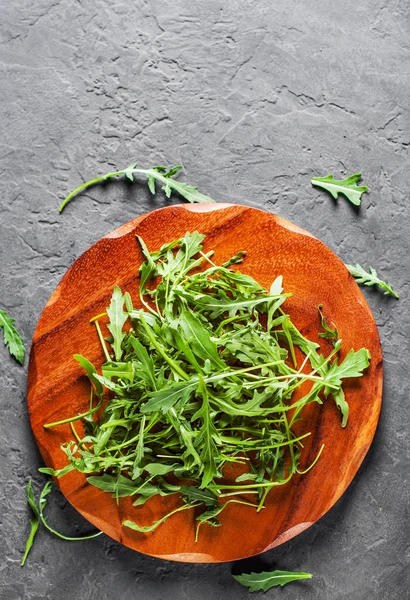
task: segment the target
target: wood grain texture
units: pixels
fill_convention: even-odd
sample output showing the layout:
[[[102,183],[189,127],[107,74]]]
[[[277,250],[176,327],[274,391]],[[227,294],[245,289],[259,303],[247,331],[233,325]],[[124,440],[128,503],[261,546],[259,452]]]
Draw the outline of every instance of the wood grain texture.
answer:
[[[308,527],[330,509],[347,487],[356,473],[373,439],[380,411],[382,391],[382,354],[375,322],[361,292],[344,265],[328,247],[305,231],[267,212],[242,206],[218,204],[214,205],[177,205],[154,211],[132,221],[99,241],[80,257],[66,273],[45,308],[34,334],[29,367],[28,401],[31,424],[38,445],[46,465],[59,469],[67,463],[59,444],[73,438],[68,424],[48,431],[43,428],[44,423],[59,420],[88,409],[89,387],[80,367],[72,358],[73,353],[81,353],[97,365],[105,361],[94,329],[89,323],[90,317],[105,311],[115,284],[129,291],[137,306],[138,268],[142,261],[142,255],[135,241],[135,234],[142,236],[150,250],[157,250],[163,244],[194,230],[206,234],[205,250],[214,249],[216,264],[243,250],[249,252],[240,269],[268,288],[277,275],[283,275],[285,291],[292,293],[285,306],[293,321],[306,337],[320,342],[323,349],[329,351],[329,341],[317,339],[320,326],[317,307],[322,302],[326,318],[336,323],[343,342],[342,359],[350,349],[368,348],[372,356],[371,364],[363,378],[346,382],[344,388],[351,412],[346,429],[340,427],[340,414],[333,401],[307,406],[297,431],[312,431],[302,455],[302,466],[310,464],[323,442],[325,447],[320,460],[307,475],[294,477],[289,483],[272,491],[262,512],[257,515],[253,508],[234,504],[227,507],[221,517],[222,527],[202,527],[198,542],[194,542],[194,519],[191,511],[176,514],[153,533],[143,534],[120,526],[125,518],[147,525],[181,503],[178,497],[154,498],[142,507],[133,507],[131,499],[121,498],[118,506],[111,496],[88,484],[82,474],[70,473],[57,481],[60,489],[74,507],[98,528],[125,545],[149,555],[178,561],[199,562],[231,561],[260,553],[284,542]]]

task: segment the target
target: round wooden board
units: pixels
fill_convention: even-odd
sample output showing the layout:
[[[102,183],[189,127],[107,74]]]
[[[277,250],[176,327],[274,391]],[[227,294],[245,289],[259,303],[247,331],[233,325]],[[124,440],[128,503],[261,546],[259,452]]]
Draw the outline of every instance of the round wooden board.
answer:
[[[89,386],[80,366],[72,357],[75,352],[84,355],[96,365],[102,365],[104,358],[94,328],[89,322],[90,318],[105,311],[115,284],[130,292],[136,306],[138,297],[138,270],[143,258],[135,239],[135,233],[142,237],[151,251],[189,231],[197,230],[206,235],[205,250],[214,249],[214,261],[219,264],[241,250],[247,250],[247,256],[239,270],[251,275],[267,288],[278,275],[283,275],[285,291],[293,293],[284,306],[295,324],[306,337],[320,342],[323,350],[330,353],[329,341],[318,338],[320,328],[317,307],[321,302],[327,319],[336,324],[343,342],[341,358],[351,349],[369,348],[373,359],[363,378],[346,381],[344,388],[350,407],[348,426],[342,430],[340,414],[331,398],[322,405],[314,404],[306,408],[298,431],[312,431],[303,451],[302,467],[311,463],[323,442],[325,446],[319,461],[307,475],[294,477],[288,484],[274,489],[268,497],[266,509],[257,514],[253,508],[236,504],[230,504],[221,516],[222,527],[202,526],[198,542],[194,541],[195,524],[192,511],[177,513],[153,533],[143,534],[121,526],[122,521],[129,519],[147,525],[181,503],[178,497],[154,498],[141,507],[133,507],[131,499],[121,498],[119,504],[108,494],[88,484],[84,475],[72,471],[57,481],[61,491],[75,508],[95,526],[123,544],[148,555],[176,561],[197,562],[231,561],[258,554],[282,543],[309,527],[333,506],[354,477],[373,439],[380,411],[382,392],[382,355],[377,329],[369,308],[359,288],[340,259],[320,241],[302,229],[270,213],[244,206],[221,204],[172,206],[151,212],[132,221],[99,241],[81,256],[66,273],[47,304],[35,330],[29,364],[28,403],[32,429],[46,465],[58,469],[67,463],[59,444],[73,439],[69,425],[47,430],[42,427],[45,423],[59,420],[88,410]]]

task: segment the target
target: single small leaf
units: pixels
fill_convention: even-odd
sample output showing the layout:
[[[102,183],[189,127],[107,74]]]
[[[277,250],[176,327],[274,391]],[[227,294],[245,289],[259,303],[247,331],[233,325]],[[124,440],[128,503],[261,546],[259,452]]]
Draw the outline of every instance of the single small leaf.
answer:
[[[379,278],[375,269],[370,266],[369,273],[365,271],[363,267],[358,264],[354,265],[346,264],[346,266],[355,279],[357,283],[362,283],[366,286],[370,286],[377,285],[379,289],[383,291],[385,295],[390,295],[396,298],[399,298],[399,296],[393,289],[390,284],[384,281]]]
[[[133,350],[139,362],[134,361],[135,367],[136,375],[141,377],[151,389],[156,389],[156,383],[154,367],[154,363],[152,357],[148,353],[145,347],[134,336],[130,336],[129,340]]]
[[[191,394],[198,387],[198,381],[184,381],[162,388],[157,391],[148,393],[149,401],[141,407],[141,412],[145,414],[161,410],[164,413],[168,411],[176,402],[181,401],[184,403],[188,401]]]
[[[322,306],[324,305],[319,304],[318,306],[318,310],[321,321],[321,325],[324,331],[324,332],[319,333],[319,337],[326,339],[329,339],[333,341],[337,341],[339,338],[339,334],[337,328],[331,329],[327,323],[322,311]]]
[[[146,246],[144,241],[141,237],[137,235],[136,237],[140,245],[142,253],[146,261],[141,265],[140,270],[140,288],[143,293],[147,282],[155,276],[157,272],[157,268],[155,263],[151,255]]]
[[[347,425],[349,413],[349,406],[345,398],[345,395],[342,388],[338,390],[332,390],[331,394],[337,406],[341,412],[342,416],[342,421],[341,425],[343,428]]]
[[[133,173],[137,166],[137,163],[133,163],[125,169],[123,171],[124,175],[132,182],[134,181],[134,177]]]
[[[169,473],[173,471],[179,465],[175,463],[171,465],[169,465],[158,463],[149,463],[143,467],[143,470],[147,471],[150,475],[155,476],[161,476]]]
[[[97,374],[97,370],[93,364],[87,359],[81,355],[76,354],[72,357],[86,370],[88,377],[93,385],[98,396],[102,397],[103,393],[103,387],[101,383],[95,376]]]
[[[60,469],[55,470],[49,467],[42,467],[38,469],[39,471],[40,472],[57,478],[61,477],[71,471],[74,470],[74,465],[70,464],[69,464],[64,467]]]
[[[123,327],[128,317],[128,313],[124,312],[124,306],[125,302],[121,290],[118,286],[115,286],[112,296],[110,305],[107,309],[107,313],[110,320],[109,324],[107,326],[113,337],[113,343],[111,344],[114,350],[115,358],[116,361],[120,361],[122,356],[122,342],[125,336],[125,332],[123,331]]]
[[[178,181],[172,180],[172,188],[179,193],[179,195],[186,199],[189,203],[214,203],[215,201],[210,197],[203,194],[199,192],[197,187],[186,184]]]
[[[155,195],[156,193],[155,183],[155,179],[153,176],[149,176],[148,179],[148,187],[152,195]]]
[[[8,345],[9,352],[16,360],[22,364],[24,363],[25,349],[22,338],[18,332],[14,325],[15,320],[7,315],[6,311],[0,309],[0,329],[3,329],[4,343],[6,345]]]
[[[201,489],[195,486],[189,485],[183,485],[181,488],[181,492],[188,502],[199,502],[203,503],[208,507],[213,507],[218,504],[218,500],[216,495],[211,491],[207,489]]]
[[[27,484],[26,492],[27,494],[27,502],[32,512],[33,517],[30,521],[30,532],[26,542],[24,554],[20,564],[24,566],[26,560],[34,541],[40,522],[40,517],[38,509],[36,504],[34,495],[32,487],[32,482],[30,479]]]
[[[211,339],[210,334],[195,315],[189,309],[182,309],[180,313],[179,322],[180,329],[185,333],[185,338],[189,345],[197,356],[203,359],[209,359],[214,366],[220,369],[224,369],[226,366],[219,356],[216,345]]]
[[[262,591],[266,591],[275,586],[283,586],[293,581],[305,579],[311,579],[312,575],[310,573],[302,572],[291,572],[279,570],[277,570],[270,572],[254,573],[238,575],[232,577],[242,585],[249,588],[249,592]]]
[[[279,296],[259,296],[255,298],[238,300],[227,297],[222,299],[203,294],[203,295],[195,297],[195,302],[199,308],[210,312],[210,319],[216,318],[228,312],[230,316],[235,316],[239,310],[250,312],[257,307],[264,305],[269,306],[272,302],[282,304],[290,294],[284,294]]]
[[[138,493],[138,488],[141,487],[141,481],[131,480],[121,475],[116,476],[105,473],[104,475],[92,476],[87,477],[87,482],[96,487],[106,492],[111,492],[115,498],[131,496]]]
[[[351,203],[357,206],[361,205],[361,195],[369,188],[365,186],[358,186],[357,183],[361,177],[361,172],[342,180],[335,180],[332,175],[320,178],[311,178],[312,185],[323,188],[331,194],[333,198],[337,199],[339,194],[340,193],[344,195]]]

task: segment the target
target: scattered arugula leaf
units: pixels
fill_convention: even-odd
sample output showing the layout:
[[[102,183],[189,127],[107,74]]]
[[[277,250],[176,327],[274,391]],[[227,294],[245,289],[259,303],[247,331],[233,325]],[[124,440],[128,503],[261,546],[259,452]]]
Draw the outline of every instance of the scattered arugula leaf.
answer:
[[[390,295],[398,299],[399,295],[393,289],[390,284],[384,281],[379,278],[375,269],[370,266],[368,274],[365,270],[361,265],[356,263],[356,265],[345,264],[349,271],[355,279],[357,283],[361,283],[366,286],[370,286],[377,285],[379,289],[383,291],[385,295]]]
[[[316,177],[311,180],[312,185],[323,188],[331,194],[333,198],[337,199],[339,194],[340,193],[344,195],[351,203],[359,207],[361,203],[361,197],[364,192],[368,191],[368,186],[358,186],[357,183],[361,177],[361,172],[341,180],[335,180],[332,174],[322,178]]]
[[[133,163],[124,169],[109,173],[92,179],[80,185],[66,197],[59,208],[59,212],[62,212],[67,204],[77,195],[84,190],[95,185],[118,177],[124,175],[129,181],[133,182],[136,175],[141,175],[147,177],[149,190],[154,196],[156,192],[155,182],[159,182],[167,198],[170,198],[172,191],[176,192],[183,198],[191,203],[211,203],[216,202],[211,198],[203,194],[198,191],[197,187],[189,185],[173,178],[181,171],[182,167],[180,166],[168,168],[161,166],[157,166],[147,169],[137,168],[137,163]]]
[[[30,532],[26,542],[24,554],[20,564],[24,566],[28,555],[33,545],[40,523],[51,533],[62,539],[69,541],[78,541],[90,539],[100,535],[104,532],[100,531],[93,534],[79,537],[69,537],[54,530],[48,523],[47,518],[44,514],[44,510],[47,502],[47,497],[51,490],[51,481],[47,481],[40,493],[39,497],[38,506],[37,505],[32,486],[32,481],[28,480],[26,491],[27,495],[27,502],[32,512],[33,517],[30,521]]]
[[[31,480],[28,480],[26,491],[27,495],[27,502],[32,512],[33,517],[30,521],[30,532],[26,542],[24,554],[20,564],[24,566],[26,560],[34,541],[40,522],[40,517],[38,509],[36,504]]]
[[[16,360],[22,364],[24,363],[25,352],[25,348],[21,337],[14,325],[15,320],[7,315],[6,311],[0,309],[0,329],[3,329],[4,340],[4,344],[7,345],[10,353]]]
[[[275,586],[283,586],[293,581],[305,579],[311,579],[312,575],[310,573],[302,572],[291,572],[279,570],[269,572],[255,573],[236,575],[232,577],[242,585],[249,588],[249,592],[262,591],[266,591]]]
[[[153,497],[180,494],[183,504],[151,524],[143,525],[129,519],[122,525],[143,533],[151,532],[173,515],[181,511],[201,507],[203,511],[196,511],[196,538],[201,525],[220,526],[219,517],[228,504],[234,502],[261,510],[269,491],[279,485],[285,485],[295,473],[304,474],[316,463],[322,450],[307,468],[300,468],[302,441],[311,433],[293,434],[292,427],[306,405],[332,396],[342,414],[342,427],[347,423],[348,405],[341,386],[345,377],[359,377],[368,366],[370,357],[367,350],[350,351],[340,365],[337,358],[342,341],[335,341],[333,351],[326,357],[319,353],[319,345],[303,336],[281,308],[290,294],[284,292],[282,278],[278,275],[268,291],[251,277],[233,269],[246,255],[243,251],[220,266],[209,260],[213,252],[203,253],[204,234],[187,232],[183,238],[171,241],[152,253],[138,237],[144,261],[140,269],[140,301],[143,308],[135,309],[131,298],[115,286],[108,311],[92,319],[107,358],[99,374],[88,360],[78,354],[74,357],[84,368],[91,383],[91,400],[88,412],[47,424],[47,429],[80,420],[85,424],[82,437],[74,430],[75,439],[62,445],[69,466],[51,474],[62,476],[72,468],[87,475],[87,482],[112,495],[119,502],[122,497],[134,497],[134,506],[143,505]],[[234,462],[249,470],[232,481],[221,482],[226,467]],[[311,382],[311,390],[297,401],[292,401],[293,392],[305,382]],[[257,502],[248,502],[240,498],[226,500],[224,496],[253,494]],[[109,350],[101,328],[106,327],[111,334]],[[306,357],[298,368],[296,346]],[[110,391],[105,405],[101,389]],[[325,332],[335,334],[326,324]],[[93,404],[94,392],[100,402]]]

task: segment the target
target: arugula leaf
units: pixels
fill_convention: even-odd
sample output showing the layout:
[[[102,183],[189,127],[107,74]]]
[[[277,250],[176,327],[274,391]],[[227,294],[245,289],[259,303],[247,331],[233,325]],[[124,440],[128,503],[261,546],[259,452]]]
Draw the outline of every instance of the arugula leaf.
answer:
[[[72,357],[87,371],[87,375],[93,386],[98,396],[102,398],[103,392],[103,386],[99,380],[94,376],[97,374],[97,370],[93,364],[87,359],[81,355],[76,354]]]
[[[202,446],[200,457],[204,466],[201,484],[201,488],[205,487],[216,477],[221,475],[217,467],[216,458],[220,455],[213,438],[218,436],[212,417],[209,404],[208,393],[206,386],[202,377],[199,375],[198,391],[202,396],[203,401],[200,409],[193,415],[192,420],[196,422],[197,418],[202,420],[202,425],[198,436],[195,442],[195,447]]]
[[[178,323],[180,327],[185,334],[187,341],[196,355],[205,360],[209,359],[214,366],[220,369],[224,369],[226,366],[219,356],[216,345],[211,339],[210,334],[192,312],[184,308],[180,312]]]
[[[125,336],[125,332],[123,331],[123,327],[128,317],[128,313],[124,313],[124,305],[125,301],[120,288],[115,285],[110,305],[107,309],[107,314],[110,320],[109,324],[107,326],[113,337],[113,343],[111,344],[114,350],[115,358],[116,361],[120,361],[122,356],[122,342]]]
[[[47,501],[47,497],[51,490],[51,481],[47,481],[40,492],[38,506],[37,505],[32,487],[32,482],[30,479],[27,484],[27,501],[33,515],[33,519],[30,519],[30,532],[27,540],[23,557],[20,564],[24,566],[28,555],[33,545],[40,523],[51,533],[56,536],[67,541],[80,541],[94,538],[102,534],[102,530],[95,533],[78,537],[70,537],[60,533],[51,527],[48,523],[47,517],[44,515],[44,511]],[[46,468],[41,470],[45,472]]]
[[[31,548],[32,548],[37,531],[39,527],[40,521],[40,517],[38,509],[36,504],[34,495],[32,487],[32,482],[30,479],[27,484],[26,492],[27,494],[27,502],[32,512],[33,517],[30,521],[30,532],[26,542],[24,554],[20,564],[24,566],[26,560]]]
[[[164,413],[168,411],[176,402],[181,401],[182,403],[186,403],[192,393],[196,388],[198,384],[197,380],[192,380],[187,382],[185,381],[173,384],[157,391],[148,393],[149,401],[141,407],[141,412],[144,414],[160,410]]]
[[[335,180],[332,174],[322,178],[316,177],[311,180],[312,185],[323,188],[331,194],[333,198],[337,199],[339,194],[340,193],[344,195],[351,203],[359,207],[361,203],[361,195],[366,191],[368,191],[368,187],[364,186],[356,186],[361,177],[361,172],[341,180]]]
[[[360,377],[363,375],[363,371],[369,366],[370,360],[370,353],[367,349],[363,348],[356,352],[352,348],[339,366],[337,358],[328,369],[324,378],[325,386],[325,395],[331,394],[337,406],[342,414],[342,427],[346,426],[349,414],[349,407],[346,401],[344,392],[341,387],[336,390],[328,388],[328,384],[341,386],[343,378]]]
[[[205,489],[201,489],[195,486],[189,485],[184,485],[181,487],[181,491],[184,497],[190,502],[199,502],[203,503],[208,507],[212,507],[216,506],[218,502],[218,498],[212,491]]]
[[[342,420],[341,425],[343,428],[347,425],[349,414],[349,406],[345,398],[345,395],[342,388],[341,388],[336,391],[334,389],[332,392],[332,396],[337,406],[341,412],[342,416]]]
[[[291,572],[278,570],[270,572],[254,573],[238,575],[233,575],[233,578],[242,585],[249,588],[249,592],[260,591],[266,591],[275,586],[283,586],[293,581],[305,579],[311,579],[312,575],[310,573],[302,572]]]
[[[362,283],[366,286],[370,286],[377,285],[379,289],[383,291],[385,295],[391,295],[398,299],[399,295],[395,292],[389,283],[385,282],[379,278],[375,269],[370,266],[369,273],[364,270],[359,264],[354,265],[346,264],[346,266],[355,279],[357,283]]]
[[[134,380],[134,367],[132,362],[111,362],[105,364],[102,368],[102,376],[110,380],[114,377],[129,381],[132,384]]]
[[[142,533],[146,533],[154,531],[159,525],[163,523],[171,516],[179,512],[193,508],[198,504],[185,504],[171,511],[150,525],[146,526],[141,526],[134,522],[130,520],[126,520],[122,522],[122,525]]]
[[[321,325],[324,330],[325,331],[318,334],[320,338],[328,339],[332,341],[332,343],[336,342],[339,338],[339,334],[337,328],[331,329],[328,325],[322,311],[323,304],[318,304],[318,310],[320,317],[321,321]]]
[[[145,289],[147,281],[151,279],[156,276],[157,270],[156,265],[149,252],[142,238],[137,235],[136,237],[140,245],[145,260],[142,264],[140,268],[140,288],[143,294]]]
[[[227,311],[230,317],[236,315],[238,311],[243,310],[250,312],[257,307],[279,301],[281,305],[290,294],[285,294],[279,298],[276,296],[264,296],[248,299],[235,300],[227,297],[220,299],[214,298],[206,295],[193,297],[186,293],[187,300],[188,298],[194,301],[199,309],[203,309],[210,312],[210,318],[213,319],[221,316]]]
[[[4,343],[6,345],[8,345],[9,352],[16,360],[22,364],[24,363],[25,352],[25,348],[21,337],[14,325],[15,319],[9,317],[6,311],[0,309],[0,329],[3,329]]]
[[[199,192],[197,187],[193,186],[177,181],[173,177],[178,174],[182,167],[178,166],[167,170],[167,168],[159,166],[155,166],[149,169],[145,169],[137,168],[137,163],[133,163],[124,169],[108,173],[102,176],[96,177],[80,185],[69,194],[60,205],[59,212],[62,212],[67,204],[76,196],[84,190],[93,186],[124,175],[129,180],[133,182],[136,175],[141,175],[147,177],[148,181],[148,187],[152,194],[156,194],[155,181],[160,183],[165,194],[169,198],[173,190],[190,203],[215,203],[213,199]]]
[[[151,389],[156,389],[156,383],[154,367],[154,363],[152,357],[148,353],[145,347],[134,337],[130,335],[129,340],[133,351],[139,360],[137,373],[145,382]]]
[[[106,474],[95,476],[91,476],[87,477],[87,482],[96,487],[106,492],[112,493],[113,497],[117,498],[131,496],[137,493],[142,481],[133,481],[121,475],[114,476],[107,473]]]
[[[370,353],[366,348],[362,348],[356,352],[352,348],[349,352],[341,364],[339,366],[337,358],[329,368],[324,379],[326,384],[341,385],[343,378],[357,378],[362,376],[364,370],[370,365]]]

